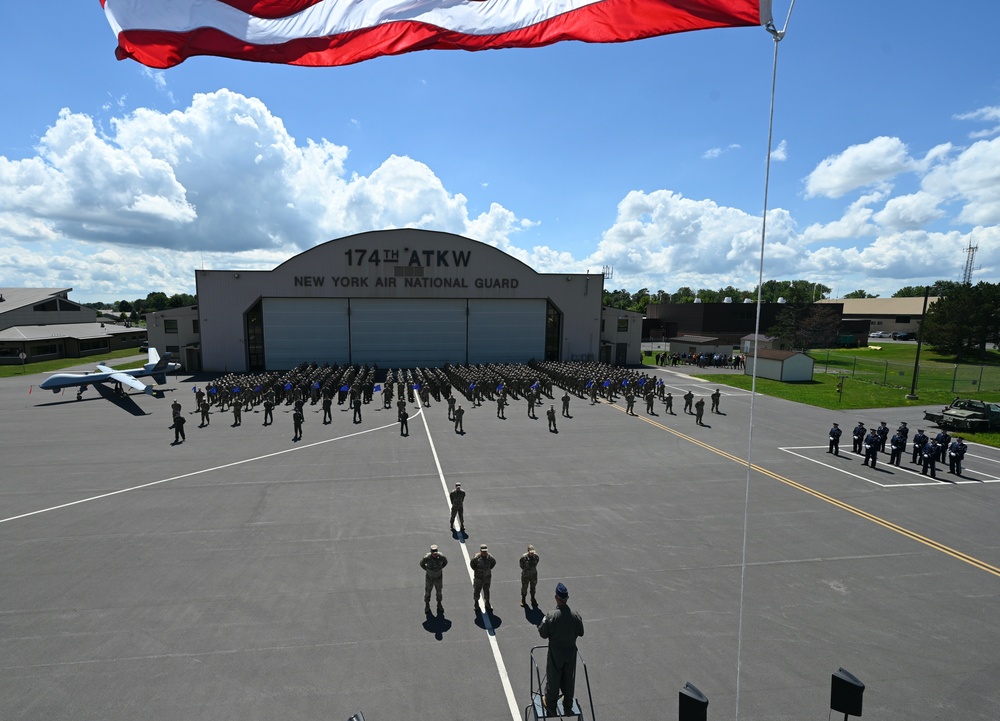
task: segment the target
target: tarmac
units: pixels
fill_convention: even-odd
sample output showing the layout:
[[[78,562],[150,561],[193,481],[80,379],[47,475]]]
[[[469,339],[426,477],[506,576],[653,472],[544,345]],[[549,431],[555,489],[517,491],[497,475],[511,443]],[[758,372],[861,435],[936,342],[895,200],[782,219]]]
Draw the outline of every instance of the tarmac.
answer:
[[[322,426],[319,405],[307,406],[303,440],[293,443],[290,407],[276,408],[274,426],[262,427],[262,412],[245,413],[238,428],[231,414],[213,413],[210,425],[200,429],[188,377],[169,378],[164,399],[132,393],[136,416],[89,390],[77,402],[73,388],[57,395],[38,390],[39,375],[0,379],[0,568],[0,718],[48,721],[344,720],[361,710],[367,721],[523,719],[531,696],[530,649],[543,644],[535,627],[553,606],[554,585],[564,582],[587,630],[579,645],[594,704],[592,715],[581,663],[576,691],[586,719],[677,719],[679,690],[689,681],[709,698],[708,719],[830,719],[830,675],[844,667],[865,683],[864,716],[885,721],[924,719],[995,721],[1000,717],[1000,450],[971,444],[963,476],[922,476],[915,465],[867,467],[850,450],[850,431],[858,420],[922,427],[922,409],[909,408],[832,412],[722,386],[721,415],[706,411],[714,385],[668,367],[657,371],[675,397],[675,416],[636,403],[636,418],[625,415],[623,402],[592,404],[575,396],[556,433],[547,432],[547,398],[532,421],[524,401],[514,401],[500,421],[493,403],[466,410],[463,436],[455,433],[444,403],[408,407],[410,436],[401,438],[394,411],[366,405],[359,425],[337,404],[332,425]],[[425,616],[420,558],[434,542],[446,556],[443,616]],[[474,608],[468,560],[484,542],[496,558],[490,615]],[[520,608],[518,558],[530,542],[539,550],[539,609]],[[448,528],[448,492],[459,481],[466,491],[467,538]],[[706,399],[705,427],[680,411],[688,388]],[[173,445],[170,405],[176,397],[188,419],[186,443]],[[845,430],[839,458],[827,454],[827,431],[834,420]]]

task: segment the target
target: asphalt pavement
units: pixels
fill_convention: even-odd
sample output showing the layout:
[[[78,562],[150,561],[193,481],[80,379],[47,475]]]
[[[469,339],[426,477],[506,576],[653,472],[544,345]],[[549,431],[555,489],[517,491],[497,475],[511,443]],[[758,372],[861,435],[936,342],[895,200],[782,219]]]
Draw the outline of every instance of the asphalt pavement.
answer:
[[[829,719],[830,675],[843,667],[865,682],[864,717],[887,721],[1000,719],[1000,523],[1000,450],[971,445],[963,478],[922,476],[916,466],[866,468],[850,450],[850,430],[858,420],[923,427],[917,408],[831,412],[722,386],[721,414],[705,413],[705,427],[679,411],[688,388],[705,399],[716,386],[674,369],[661,369],[678,415],[666,415],[658,400],[653,415],[626,416],[623,404],[572,399],[569,418],[558,417],[558,434],[546,430],[547,398],[533,421],[517,400],[499,420],[494,403],[465,410],[465,435],[455,434],[444,403],[410,408],[409,437],[401,437],[394,411],[365,405],[360,425],[336,404],[332,425],[323,426],[319,406],[307,406],[303,440],[293,443],[290,408],[281,405],[270,428],[252,411],[234,428],[232,414],[213,413],[210,426],[199,428],[190,380],[170,379],[164,399],[134,393],[135,415],[89,391],[77,402],[73,388],[58,395],[38,390],[39,375],[0,380],[0,568],[0,718],[52,721],[346,719],[360,709],[368,721],[522,718],[530,699],[529,650],[541,643],[536,626],[561,581],[586,625],[579,647],[586,662],[596,718],[676,719],[678,691],[690,681],[709,697],[709,719]],[[424,616],[421,557],[433,542],[446,554],[444,616]],[[474,608],[468,560],[484,542],[496,558],[490,616]],[[530,542],[538,548],[541,610],[520,608],[518,558]],[[467,539],[448,529],[448,490],[459,481],[466,490]],[[172,445],[170,404],[176,397],[188,417],[186,443]],[[834,420],[846,431],[840,458],[827,454],[827,431]],[[591,719],[582,668],[578,670],[577,696]]]

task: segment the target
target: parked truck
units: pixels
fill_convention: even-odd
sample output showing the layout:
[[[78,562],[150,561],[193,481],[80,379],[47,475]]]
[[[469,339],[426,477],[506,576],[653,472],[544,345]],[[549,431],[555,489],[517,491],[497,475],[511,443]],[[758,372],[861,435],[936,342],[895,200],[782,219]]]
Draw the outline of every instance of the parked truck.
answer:
[[[943,429],[963,431],[972,433],[993,430],[1000,430],[1000,404],[971,399],[956,398],[949,406],[937,411],[925,411],[924,419]]]

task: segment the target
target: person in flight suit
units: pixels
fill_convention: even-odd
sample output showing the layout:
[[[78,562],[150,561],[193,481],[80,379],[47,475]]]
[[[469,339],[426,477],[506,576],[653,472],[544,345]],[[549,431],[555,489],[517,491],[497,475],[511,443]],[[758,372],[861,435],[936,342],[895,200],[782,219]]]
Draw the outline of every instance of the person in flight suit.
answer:
[[[685,413],[692,414],[692,406],[694,395],[692,391],[689,391],[683,395],[684,405],[683,409]]]
[[[717,388],[714,393],[711,394],[711,413],[720,413],[719,406],[721,395],[720,389]]]
[[[546,413],[548,421],[548,425],[549,431],[557,433],[556,420],[556,412],[554,408],[554,405],[550,405],[550,409]]]
[[[574,700],[576,659],[577,655],[577,639],[585,634],[581,614],[571,610],[568,604],[568,591],[564,583],[558,583],[555,590],[556,609],[548,614],[539,627],[539,636],[549,641],[546,666],[546,690],[544,700],[547,716],[557,716],[557,700],[561,694],[565,715],[573,715],[572,709]]]

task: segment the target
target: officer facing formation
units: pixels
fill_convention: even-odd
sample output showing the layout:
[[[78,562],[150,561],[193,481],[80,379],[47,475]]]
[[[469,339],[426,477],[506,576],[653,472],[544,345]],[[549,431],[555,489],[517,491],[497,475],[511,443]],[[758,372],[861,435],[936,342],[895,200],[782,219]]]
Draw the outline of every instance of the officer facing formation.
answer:
[[[496,559],[490,555],[486,544],[481,544],[480,553],[471,559],[470,566],[474,573],[474,605],[477,611],[480,595],[482,595],[487,613],[493,612],[490,602],[490,591],[492,571],[496,564]]]
[[[438,545],[431,545],[429,553],[425,554],[418,565],[425,571],[425,591],[424,598],[426,614],[430,614],[430,597],[432,588],[436,590],[437,610],[440,615],[443,611],[443,570],[448,562],[447,558],[439,552]]]
[[[581,616],[568,606],[568,591],[564,584],[560,583],[556,585],[555,598],[557,608],[546,616],[539,628],[541,638],[549,640],[546,669],[546,690],[544,700],[547,716],[557,716],[557,700],[561,694],[565,716],[573,715],[573,707],[575,687],[575,675],[577,651],[576,640],[584,635],[584,626]]]
[[[540,559],[533,545],[529,544],[527,547],[527,552],[520,557],[519,562],[521,570],[521,607],[527,607],[526,598],[530,589],[531,604],[534,608],[538,606],[535,595],[538,577],[537,567]]]
[[[550,409],[546,413],[548,421],[548,428],[550,432],[558,432],[556,425],[556,412],[554,408],[554,405],[550,405]]]

